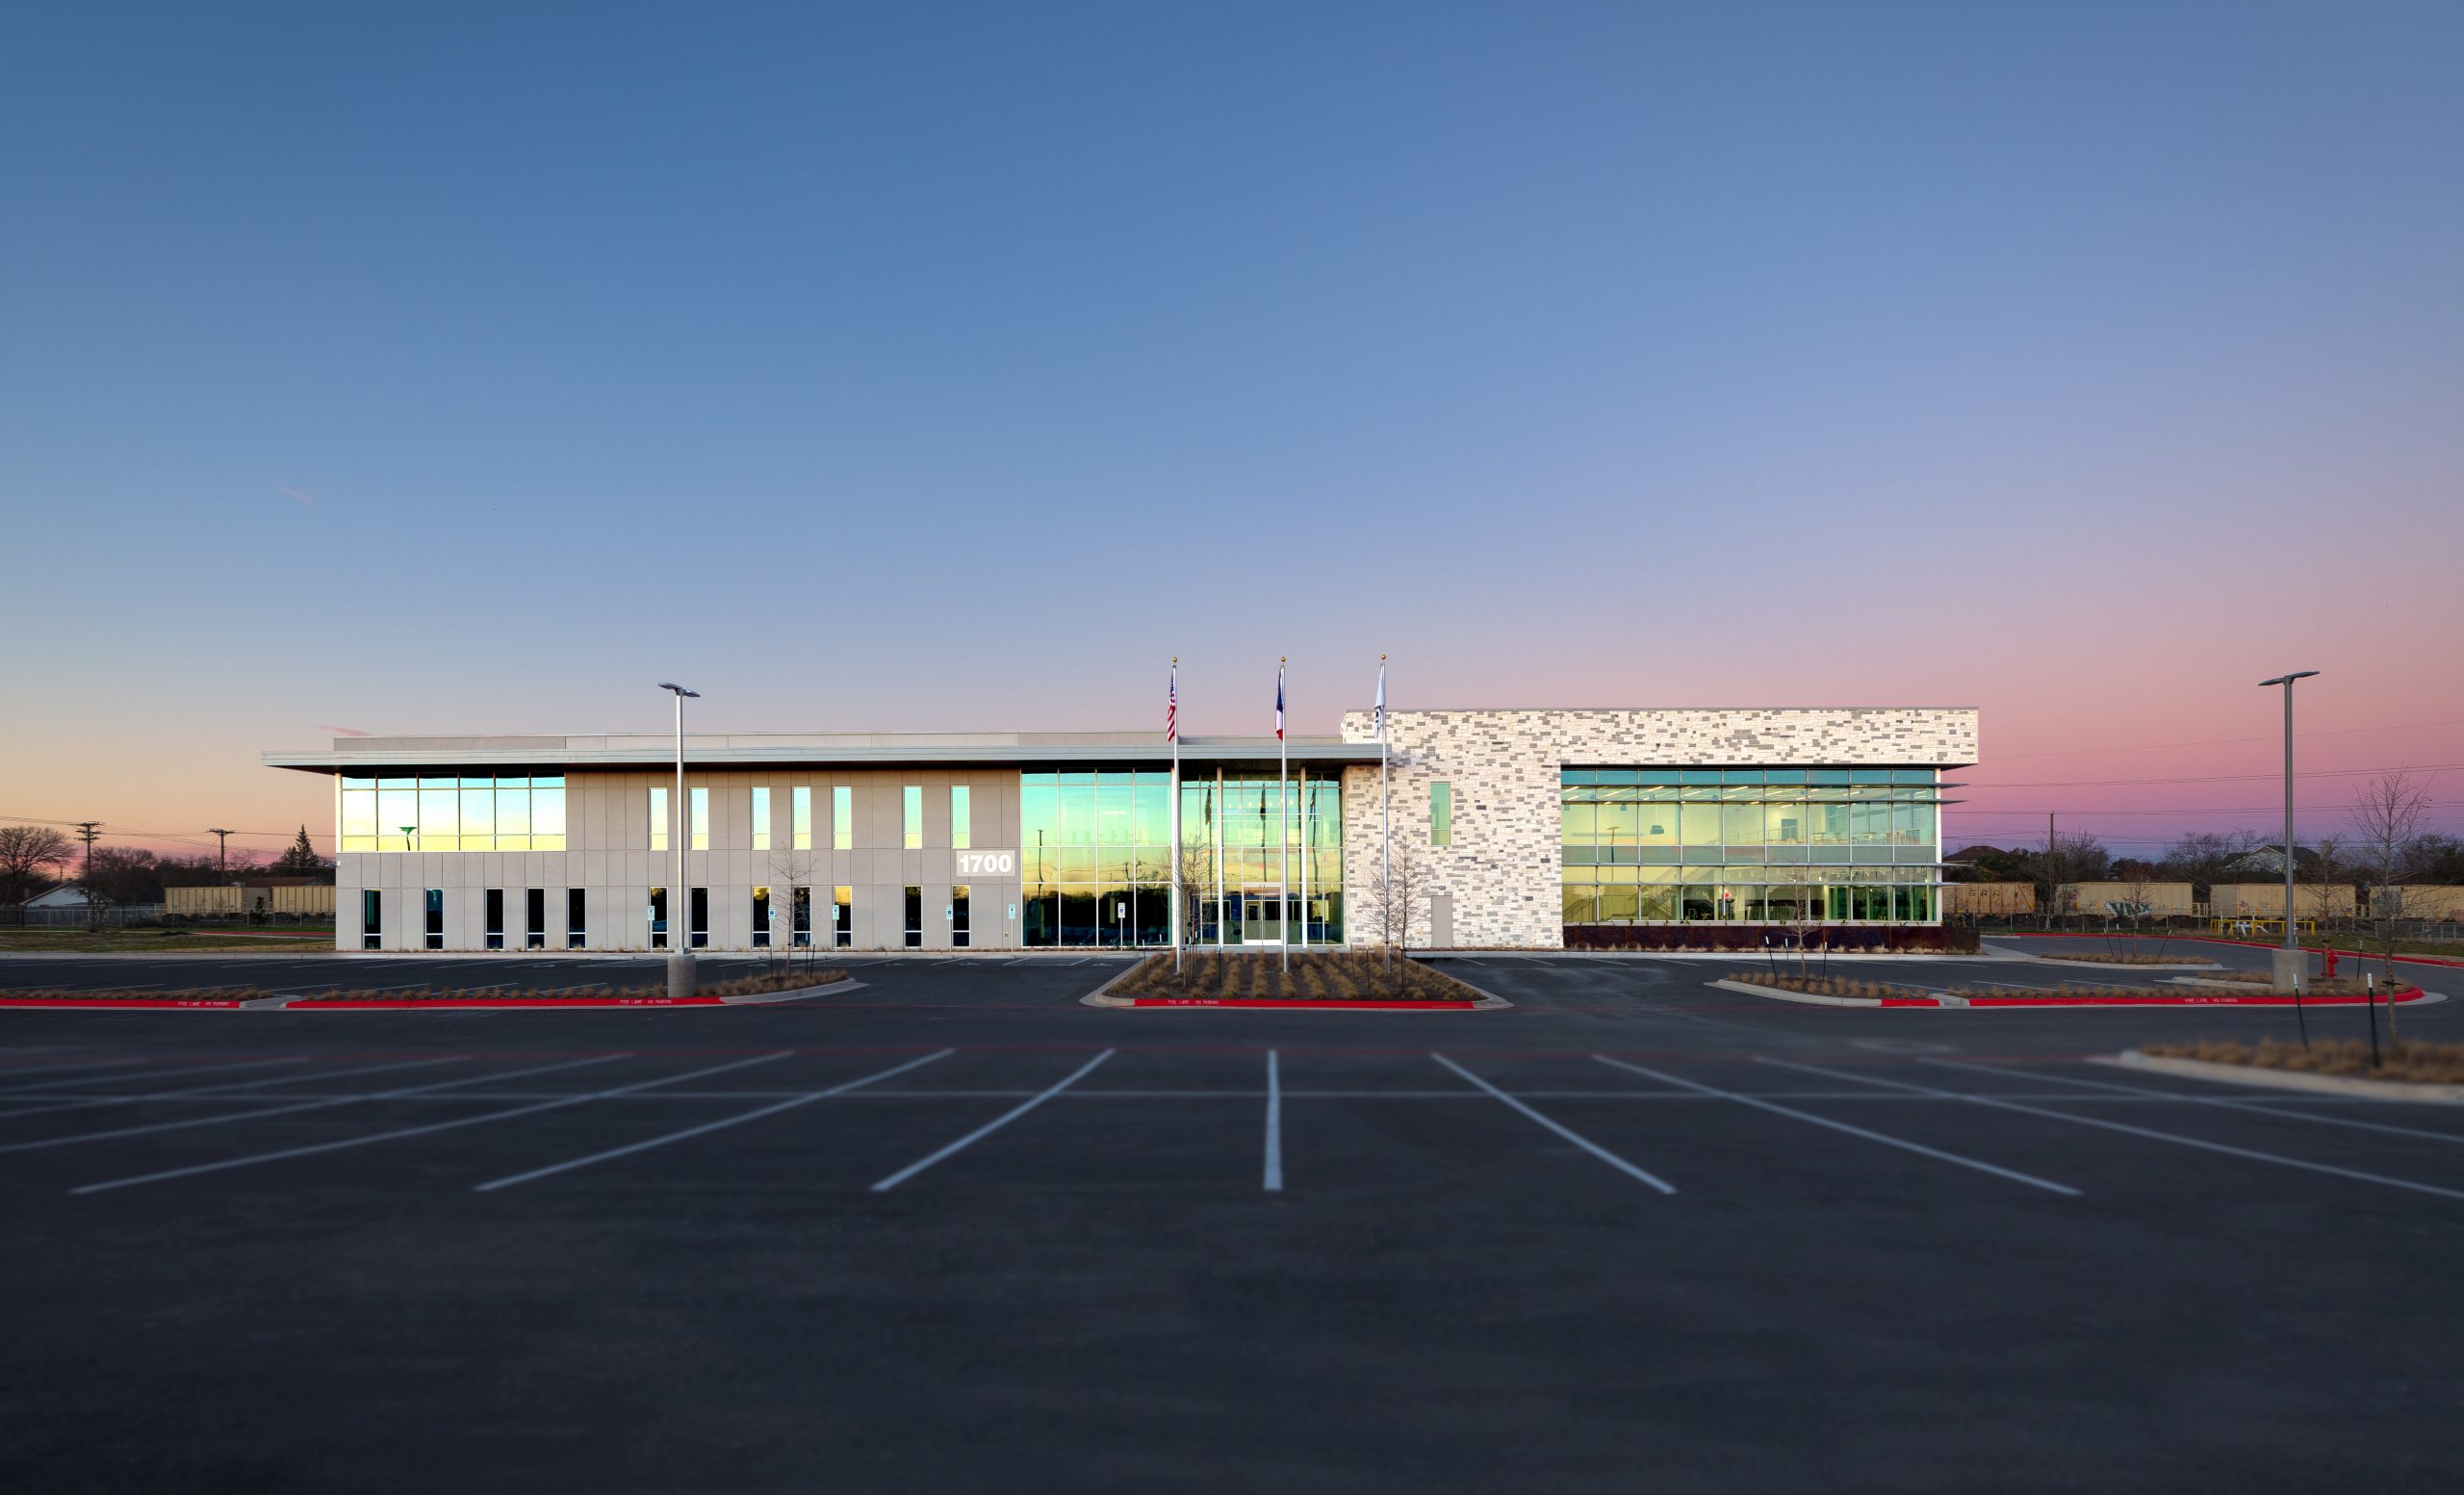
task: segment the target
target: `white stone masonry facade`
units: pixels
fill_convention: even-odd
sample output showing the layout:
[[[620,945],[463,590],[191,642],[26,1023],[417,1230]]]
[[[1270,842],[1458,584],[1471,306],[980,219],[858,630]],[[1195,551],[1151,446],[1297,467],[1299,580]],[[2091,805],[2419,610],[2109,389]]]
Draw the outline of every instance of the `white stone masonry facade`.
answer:
[[[1450,906],[1452,945],[1480,948],[1556,948],[1562,946],[1560,773],[1565,766],[1962,766],[1978,761],[1978,712],[1962,708],[1389,710],[1393,858],[1418,863],[1406,943],[1429,943],[1432,894]],[[1348,939],[1357,946],[1379,941],[1376,886],[1380,866],[1378,769],[1352,767],[1345,773],[1346,896]],[[1431,846],[1431,786],[1443,782],[1452,788],[1451,845]],[[1373,742],[1371,712],[1355,710],[1343,718],[1345,741]]]

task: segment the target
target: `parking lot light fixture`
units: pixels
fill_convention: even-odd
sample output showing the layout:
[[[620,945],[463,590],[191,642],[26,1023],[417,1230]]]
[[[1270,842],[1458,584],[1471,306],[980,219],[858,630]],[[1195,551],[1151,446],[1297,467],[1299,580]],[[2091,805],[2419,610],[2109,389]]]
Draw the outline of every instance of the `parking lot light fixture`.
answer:
[[[675,696],[675,743],[676,787],[671,806],[671,838],[675,858],[675,876],[668,902],[669,924],[668,994],[672,997],[692,996],[696,991],[694,959],[684,932],[689,924],[690,900],[686,883],[687,823],[684,770],[683,703],[686,698],[700,698],[698,692],[674,683],[661,682],[658,686]]]
[[[2283,689],[2285,825],[2282,849],[2284,877],[2283,941],[2274,959],[2274,987],[2281,992],[2298,992],[2304,972],[2294,921],[2295,902],[2295,861],[2294,829],[2295,804],[2293,704],[2293,684],[2297,680],[2318,675],[2317,669],[2289,673],[2258,683],[2262,688],[2280,685]]]

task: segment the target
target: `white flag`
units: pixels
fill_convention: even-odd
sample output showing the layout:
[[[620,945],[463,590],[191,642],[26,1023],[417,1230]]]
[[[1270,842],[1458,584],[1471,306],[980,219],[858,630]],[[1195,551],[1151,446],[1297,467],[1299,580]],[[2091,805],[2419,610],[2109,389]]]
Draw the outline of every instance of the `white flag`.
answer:
[[[1373,740],[1383,741],[1385,731],[1385,681],[1386,665],[1381,656],[1373,715]]]

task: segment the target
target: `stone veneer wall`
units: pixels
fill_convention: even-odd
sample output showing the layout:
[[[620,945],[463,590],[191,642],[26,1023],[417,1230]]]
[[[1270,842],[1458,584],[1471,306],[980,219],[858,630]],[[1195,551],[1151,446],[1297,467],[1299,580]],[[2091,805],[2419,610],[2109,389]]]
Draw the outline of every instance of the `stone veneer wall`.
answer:
[[[1422,887],[1412,901],[1406,943],[1428,942],[1428,893],[1450,895],[1454,943],[1462,947],[1561,948],[1560,770],[1568,764],[1625,766],[1966,765],[1978,760],[1978,714],[1973,709],[1677,709],[1389,711],[1393,841],[1398,855],[1409,846],[1423,866]],[[1347,768],[1345,782],[1347,930],[1353,945],[1378,942],[1375,885],[1380,861],[1378,769]],[[1429,846],[1429,785],[1441,780],[1453,786],[1453,836],[1450,848]],[[1350,711],[1342,722],[1346,741],[1373,741],[1369,711]]]

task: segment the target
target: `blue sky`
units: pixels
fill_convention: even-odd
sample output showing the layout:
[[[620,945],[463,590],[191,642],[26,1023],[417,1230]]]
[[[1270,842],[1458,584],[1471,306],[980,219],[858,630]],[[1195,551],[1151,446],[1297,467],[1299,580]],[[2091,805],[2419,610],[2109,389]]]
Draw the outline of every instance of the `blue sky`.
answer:
[[[1257,731],[1277,653],[1295,656],[1295,720],[1326,731],[1394,651],[1398,704],[1979,704],[1989,758],[2264,735],[2260,676],[2319,665],[2321,726],[2376,729],[2464,719],[2454,581],[2464,454],[2464,7],[2427,6],[17,6],[0,33],[0,487],[38,647],[2,663],[24,711],[1,812],[186,825],[295,814],[305,787],[252,766],[257,748],[315,743],[324,725],[408,732],[655,728],[662,677],[703,685],[706,725],[741,729],[1137,726],[1157,715],[1163,659],[1178,652],[1192,731]],[[2446,728],[2344,738],[2356,765],[2464,760]]]

